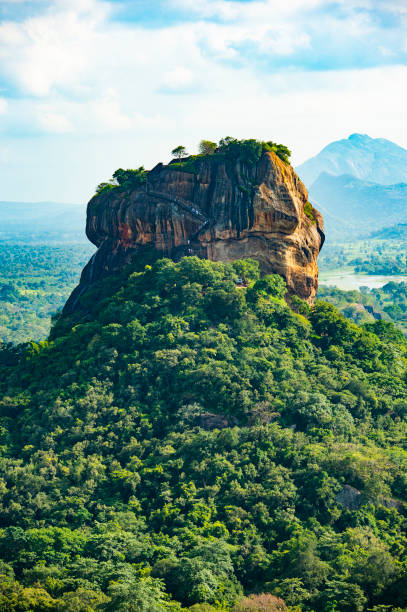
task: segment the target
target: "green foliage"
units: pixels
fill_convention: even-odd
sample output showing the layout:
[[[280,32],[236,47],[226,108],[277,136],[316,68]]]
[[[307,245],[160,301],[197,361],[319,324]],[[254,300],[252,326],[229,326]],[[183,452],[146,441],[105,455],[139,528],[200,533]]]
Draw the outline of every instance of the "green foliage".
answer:
[[[269,142],[263,143],[263,150],[267,151],[271,151],[275,153],[284,163],[288,164],[290,163],[291,151],[284,145],[275,143],[271,141],[267,141]]]
[[[0,251],[0,343],[21,343],[32,339],[36,341],[45,339],[49,332],[52,315],[63,306],[78,281],[82,269],[94,249],[91,244],[35,244],[21,245],[17,243],[8,242],[2,244]]]
[[[217,147],[217,143],[207,140],[201,140],[199,144],[199,153],[202,155],[212,155],[215,151]]]
[[[117,182],[112,179],[110,181],[106,182],[102,182],[97,185],[95,193],[98,195],[109,191],[117,187]]]
[[[228,158],[235,159],[240,159],[249,164],[253,164],[260,159],[261,155],[265,152],[274,152],[283,162],[288,164],[291,153],[289,149],[283,145],[277,144],[271,141],[267,142],[260,141],[253,139],[240,140],[230,137],[225,137],[219,141],[218,149],[221,154],[225,154]]]
[[[128,189],[139,186],[145,183],[146,179],[146,172],[143,166],[142,166],[134,170],[130,169],[124,170],[120,168],[113,173],[113,179],[117,182],[118,186],[123,188]]]
[[[118,169],[113,173],[112,178],[109,182],[103,182],[98,185],[96,189],[96,196],[116,188],[125,189],[127,190],[139,187],[146,182],[147,174],[143,166],[142,166],[137,169],[129,169],[125,170],[121,168]]]
[[[286,609],[320,612],[376,609],[380,606],[407,607],[406,568],[407,342],[386,322],[358,327],[325,301],[293,312],[284,301],[285,284],[279,275],[259,277],[258,267],[252,260],[226,264],[188,257],[178,262],[162,259],[142,269],[130,268],[121,278],[111,277],[83,297],[87,316],[58,319],[49,342],[1,350],[0,383],[0,610],[179,610]]]
[[[181,145],[180,145],[176,147],[171,151],[171,154],[179,160],[180,160],[188,155],[187,151],[185,147]]]
[[[305,205],[304,206],[304,212],[309,219],[311,220],[311,222],[315,224],[316,222],[316,220],[314,214],[312,205],[307,201]]]
[[[250,259],[243,259],[234,261],[232,265],[234,270],[237,274],[240,281],[247,285],[254,281],[257,281],[260,277],[260,270],[258,261]]]
[[[248,294],[249,299],[256,299],[260,296],[266,297],[271,296],[280,300],[283,298],[287,291],[286,285],[284,279],[280,276],[276,274],[271,274],[263,277],[255,282],[252,288]]]
[[[263,151],[262,143],[254,139],[240,140],[229,137],[219,140],[219,152],[228,158],[233,159],[238,159],[249,164],[255,164],[260,158]]]
[[[164,592],[162,583],[160,580],[149,577],[131,577],[111,582],[108,591],[110,599],[108,605],[103,608],[109,612],[161,612],[178,609],[170,604],[167,597]]]
[[[359,324],[372,324],[376,322],[379,325],[375,328],[379,330],[381,324],[383,329],[392,330],[394,335],[396,332],[394,326],[390,327],[385,325],[388,323],[395,323],[402,333],[407,334],[407,282],[396,283],[391,281],[380,288],[376,289],[370,289],[363,287],[359,290],[345,291],[332,287],[328,287],[320,286],[318,296],[330,302],[337,308],[348,318],[353,320]]]

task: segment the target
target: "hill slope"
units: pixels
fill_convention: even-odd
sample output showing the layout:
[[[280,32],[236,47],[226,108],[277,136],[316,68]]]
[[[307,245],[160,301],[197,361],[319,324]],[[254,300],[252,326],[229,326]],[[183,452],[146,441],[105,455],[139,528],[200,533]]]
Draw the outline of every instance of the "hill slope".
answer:
[[[190,610],[247,610],[249,603],[232,608],[244,593],[270,592],[303,610],[360,612],[377,604],[407,606],[406,549],[407,344],[399,332],[382,321],[359,329],[326,303],[317,304],[314,310],[293,297],[297,315],[283,301],[284,283],[278,276],[260,278],[256,262],[244,261],[226,264],[187,257],[176,263],[163,259],[141,271],[131,268],[94,286],[86,295],[87,315],[81,320],[65,317],[56,324],[50,343],[2,351],[0,377],[1,400],[0,604],[3,610],[90,610],[156,612],[205,602],[213,606]],[[237,277],[244,279],[251,287],[243,288]]]
[[[407,183],[407,150],[386,139],[380,138],[374,139],[366,135],[358,134],[352,134],[349,138],[330,143],[319,154],[295,168],[301,178],[309,188],[323,171],[338,176],[344,174],[353,176],[364,181],[369,181],[385,185],[390,185],[398,183]]]
[[[310,198],[320,209],[324,215],[326,234],[330,240],[337,239],[346,239],[361,236],[366,236],[387,226],[407,222],[407,183],[388,185],[382,185],[361,180],[349,175],[336,176],[323,172],[319,176],[310,189]]]

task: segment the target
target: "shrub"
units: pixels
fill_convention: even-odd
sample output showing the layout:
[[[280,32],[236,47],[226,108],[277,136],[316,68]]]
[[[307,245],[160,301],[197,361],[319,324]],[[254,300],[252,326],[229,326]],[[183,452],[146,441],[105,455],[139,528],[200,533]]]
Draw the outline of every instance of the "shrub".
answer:
[[[147,173],[142,165],[137,169],[127,169],[125,170],[121,168],[117,169],[113,174],[111,179],[107,182],[101,182],[96,189],[96,195],[109,191],[118,187],[129,189],[142,185],[146,182]]]
[[[232,612],[282,612],[288,610],[284,601],[280,598],[276,597],[269,593],[263,593],[256,595],[251,595],[242,599],[241,601],[232,608]]]

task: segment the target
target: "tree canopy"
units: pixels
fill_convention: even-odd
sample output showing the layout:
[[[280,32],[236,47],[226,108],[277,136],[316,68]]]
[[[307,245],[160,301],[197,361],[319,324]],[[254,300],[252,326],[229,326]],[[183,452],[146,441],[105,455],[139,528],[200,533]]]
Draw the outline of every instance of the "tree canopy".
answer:
[[[325,302],[318,302],[312,310],[297,299],[294,312],[286,305],[284,280],[274,274],[261,279],[256,261],[221,264],[188,256],[177,263],[164,259],[145,267],[132,266],[83,294],[81,315],[59,318],[47,343],[25,345],[18,350],[2,346],[0,378],[0,609],[9,610],[202,610],[299,610],[316,612],[407,608],[406,552],[407,456],[407,343],[389,323],[358,327]],[[248,287],[238,282],[244,274]]]
[[[183,159],[182,158],[187,156],[187,152],[185,147],[181,145],[180,145],[176,147],[171,151],[171,154],[179,160]]]

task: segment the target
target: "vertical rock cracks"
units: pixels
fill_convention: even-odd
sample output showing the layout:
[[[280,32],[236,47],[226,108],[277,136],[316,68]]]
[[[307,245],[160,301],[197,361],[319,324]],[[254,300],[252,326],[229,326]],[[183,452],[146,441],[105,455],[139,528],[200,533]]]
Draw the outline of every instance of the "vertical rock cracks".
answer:
[[[274,153],[265,152],[255,165],[216,157],[197,158],[192,172],[172,164],[159,164],[147,175],[147,183],[129,191],[116,188],[93,197],[88,204],[86,233],[89,238],[99,249],[84,269],[80,283],[67,302],[65,312],[75,310],[79,298],[91,284],[107,275],[116,273],[148,247],[160,255],[176,259],[188,255],[215,260],[228,261],[249,257],[258,260],[263,273],[279,273],[285,278],[289,292],[312,303],[318,287],[317,258],[324,239],[322,215],[308,203],[308,192],[290,165],[284,163]]]

